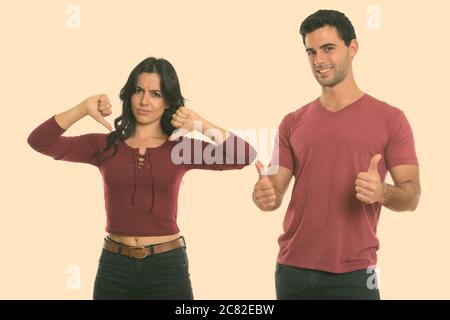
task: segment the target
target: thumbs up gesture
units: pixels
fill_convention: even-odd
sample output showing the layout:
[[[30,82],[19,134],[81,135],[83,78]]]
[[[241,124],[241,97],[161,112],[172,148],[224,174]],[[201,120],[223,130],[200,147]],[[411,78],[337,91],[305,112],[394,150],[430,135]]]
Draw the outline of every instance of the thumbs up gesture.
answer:
[[[378,172],[378,163],[382,157],[380,154],[376,154],[371,160],[369,168],[367,172],[360,172],[357,177],[355,191],[356,189],[356,198],[362,202],[368,204],[372,204],[376,202],[381,200],[386,190],[386,185],[382,182]]]
[[[276,194],[274,186],[266,174],[265,169],[263,165],[260,161],[257,161],[255,165],[258,172],[259,178],[257,182],[254,187],[253,196],[255,203],[260,209],[264,211],[268,211],[273,210],[276,206]]]

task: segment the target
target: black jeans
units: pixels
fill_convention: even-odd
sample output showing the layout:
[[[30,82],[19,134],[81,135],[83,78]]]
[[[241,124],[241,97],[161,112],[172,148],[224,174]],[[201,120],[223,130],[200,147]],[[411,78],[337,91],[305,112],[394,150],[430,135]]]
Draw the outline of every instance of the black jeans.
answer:
[[[193,295],[188,267],[188,258],[186,253],[186,249],[183,247],[162,253],[148,256],[142,259],[130,258],[120,254],[110,252],[103,249],[99,261],[98,269],[95,281],[93,296],[94,300],[174,300],[193,300]]]
[[[380,296],[377,284],[375,271],[359,270],[346,273],[338,274],[315,270],[304,269],[277,263],[275,272],[276,294],[278,300],[375,300],[380,300]]]

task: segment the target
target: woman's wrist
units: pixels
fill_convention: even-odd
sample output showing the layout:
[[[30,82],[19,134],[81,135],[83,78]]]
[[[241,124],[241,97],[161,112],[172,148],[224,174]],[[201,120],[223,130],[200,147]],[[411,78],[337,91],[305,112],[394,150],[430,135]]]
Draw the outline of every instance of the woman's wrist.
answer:
[[[77,110],[80,116],[83,117],[88,115],[90,113],[88,113],[86,101],[81,102],[78,106],[77,104]]]
[[[201,125],[202,132],[200,132],[209,138],[213,141],[219,144],[225,141],[229,136],[229,132],[226,130],[220,127],[215,125],[208,121],[204,119],[201,119],[202,127]]]

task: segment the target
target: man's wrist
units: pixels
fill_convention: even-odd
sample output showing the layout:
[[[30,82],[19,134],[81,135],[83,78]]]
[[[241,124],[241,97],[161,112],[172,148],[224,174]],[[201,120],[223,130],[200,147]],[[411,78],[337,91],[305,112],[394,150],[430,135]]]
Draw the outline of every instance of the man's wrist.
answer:
[[[253,201],[258,208],[259,208],[259,204],[256,198],[255,194],[255,190],[253,190],[252,195],[252,197]]]
[[[382,204],[384,204],[385,200],[386,200],[386,196],[388,192],[388,184],[384,182],[382,184],[382,192],[379,202]]]

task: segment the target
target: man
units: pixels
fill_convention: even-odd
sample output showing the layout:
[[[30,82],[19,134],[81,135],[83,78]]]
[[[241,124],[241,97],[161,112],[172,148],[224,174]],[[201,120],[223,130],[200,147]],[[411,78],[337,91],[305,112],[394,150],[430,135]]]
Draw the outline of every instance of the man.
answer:
[[[277,299],[380,299],[379,291],[373,279],[379,242],[375,234],[382,206],[394,211],[412,211],[416,209],[420,194],[419,170],[411,127],[402,111],[370,96],[359,89],[353,77],[352,62],[358,50],[358,44],[353,26],[345,14],[332,10],[320,10],[305,19],[299,28],[313,74],[321,86],[322,94],[318,99],[285,116],[280,125],[271,166],[276,169],[274,174],[267,175],[262,164],[257,162],[259,179],[254,188],[253,201],[262,211],[273,211],[279,207],[292,177],[295,181],[283,225],[284,232],[279,239],[280,248],[275,274]],[[394,182],[394,186],[384,182],[388,170]]]

